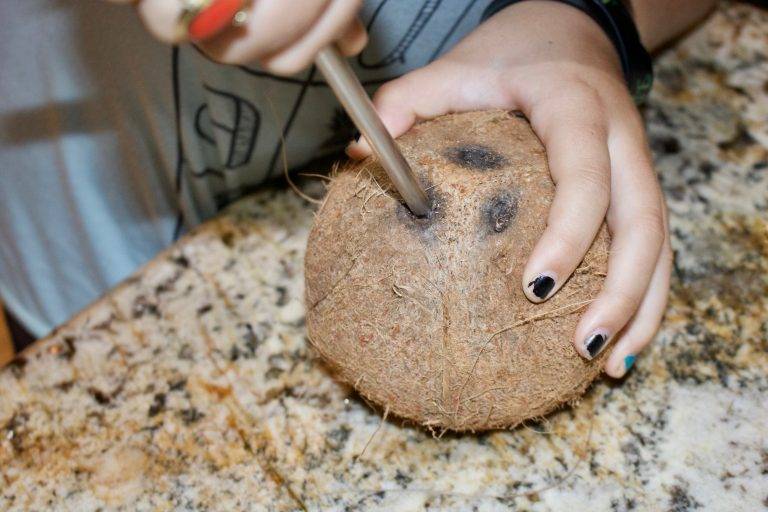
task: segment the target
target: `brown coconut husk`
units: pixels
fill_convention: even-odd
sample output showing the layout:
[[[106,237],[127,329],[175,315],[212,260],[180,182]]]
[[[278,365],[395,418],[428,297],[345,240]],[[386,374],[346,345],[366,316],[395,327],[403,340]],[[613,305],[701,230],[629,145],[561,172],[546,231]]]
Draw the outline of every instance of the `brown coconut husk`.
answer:
[[[339,377],[391,413],[430,427],[460,431],[510,427],[530,418],[539,417],[580,396],[599,372],[605,355],[585,362],[570,343],[580,312],[598,293],[606,271],[609,238],[604,225],[578,270],[552,299],[542,304],[531,304],[521,289],[522,271],[532,248],[544,230],[554,191],[543,147],[525,119],[509,112],[495,111],[448,115],[416,126],[397,141],[434,202],[435,209],[427,218],[415,218],[400,200],[380,166],[371,158],[336,173],[310,235],[305,262],[308,331],[313,345]]]

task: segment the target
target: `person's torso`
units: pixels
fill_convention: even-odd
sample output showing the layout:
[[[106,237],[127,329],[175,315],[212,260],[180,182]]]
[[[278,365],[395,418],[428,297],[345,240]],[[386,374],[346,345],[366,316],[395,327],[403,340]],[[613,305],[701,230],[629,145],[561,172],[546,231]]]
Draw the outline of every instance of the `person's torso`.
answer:
[[[183,231],[209,217],[262,182],[318,156],[340,151],[351,139],[355,131],[317,70],[312,68],[292,77],[274,77],[253,66],[227,66],[213,62],[191,45],[172,48],[153,41],[128,7],[101,2],[59,2],[52,0],[0,3],[0,18],[16,20],[0,36],[0,296],[25,325],[39,335],[69,317],[173,241]],[[368,47],[351,63],[370,92],[388,80],[422,66],[442,54],[477,25],[488,0],[379,0],[365,3],[360,17],[371,35]]]

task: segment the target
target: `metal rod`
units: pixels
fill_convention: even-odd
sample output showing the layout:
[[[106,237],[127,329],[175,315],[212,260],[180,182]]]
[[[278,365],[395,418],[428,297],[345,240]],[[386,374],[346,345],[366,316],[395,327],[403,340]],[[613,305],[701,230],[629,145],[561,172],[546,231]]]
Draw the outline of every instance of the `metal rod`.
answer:
[[[314,62],[322,73],[344,108],[359,130],[366,139],[396,188],[411,211],[418,216],[426,216],[431,208],[430,202],[412,170],[376,112],[368,95],[346,59],[342,57],[335,45],[330,45],[319,52]]]

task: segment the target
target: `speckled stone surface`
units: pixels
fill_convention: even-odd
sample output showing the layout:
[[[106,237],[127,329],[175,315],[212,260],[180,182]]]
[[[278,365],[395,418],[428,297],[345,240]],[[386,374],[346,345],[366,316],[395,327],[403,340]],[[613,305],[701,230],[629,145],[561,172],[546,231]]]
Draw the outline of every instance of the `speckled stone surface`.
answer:
[[[289,191],[265,191],[236,205],[221,217],[201,227],[47,339],[41,340],[0,373],[0,509],[5,510],[610,510],[768,510],[768,58],[768,14],[751,7],[726,5],[695,33],[659,59],[657,85],[646,113],[652,148],[669,203],[676,262],[670,308],[655,345],[639,357],[636,367],[622,383],[603,380],[594,385],[579,405],[513,431],[435,438],[419,428],[386,421],[345,387],[336,384],[309,349],[303,325],[302,258],[313,210]]]

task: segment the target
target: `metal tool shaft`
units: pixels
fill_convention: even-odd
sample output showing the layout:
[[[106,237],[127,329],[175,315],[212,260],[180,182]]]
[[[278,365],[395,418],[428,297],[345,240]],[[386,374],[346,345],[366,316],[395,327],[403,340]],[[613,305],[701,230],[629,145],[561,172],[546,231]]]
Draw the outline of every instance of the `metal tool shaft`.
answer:
[[[426,216],[431,208],[430,202],[412,170],[376,112],[368,95],[346,59],[342,57],[335,45],[330,45],[319,52],[314,62],[322,73],[344,108],[361,133],[366,139],[396,188],[411,211],[418,216]]]

